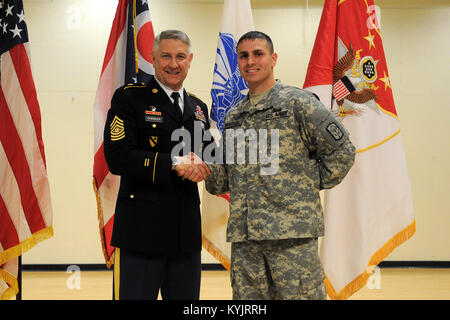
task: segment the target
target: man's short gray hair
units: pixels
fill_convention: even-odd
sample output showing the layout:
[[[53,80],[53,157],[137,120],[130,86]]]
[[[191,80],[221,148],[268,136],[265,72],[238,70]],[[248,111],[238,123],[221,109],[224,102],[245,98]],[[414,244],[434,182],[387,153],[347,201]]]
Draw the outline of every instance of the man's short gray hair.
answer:
[[[183,42],[188,46],[189,52],[190,53],[192,53],[192,48],[190,40],[186,33],[183,32],[179,30],[165,30],[158,34],[154,41],[153,46],[153,51],[157,51],[160,41],[166,39],[172,39],[179,40]]]

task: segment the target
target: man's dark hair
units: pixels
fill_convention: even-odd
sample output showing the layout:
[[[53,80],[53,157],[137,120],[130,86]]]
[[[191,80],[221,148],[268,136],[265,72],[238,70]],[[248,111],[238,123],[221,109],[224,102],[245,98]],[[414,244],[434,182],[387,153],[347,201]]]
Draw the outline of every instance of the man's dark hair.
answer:
[[[262,39],[266,40],[269,46],[270,53],[273,54],[274,52],[274,48],[273,43],[270,37],[266,34],[262,32],[258,31],[250,31],[241,36],[237,44],[237,47],[242,41],[247,40]]]

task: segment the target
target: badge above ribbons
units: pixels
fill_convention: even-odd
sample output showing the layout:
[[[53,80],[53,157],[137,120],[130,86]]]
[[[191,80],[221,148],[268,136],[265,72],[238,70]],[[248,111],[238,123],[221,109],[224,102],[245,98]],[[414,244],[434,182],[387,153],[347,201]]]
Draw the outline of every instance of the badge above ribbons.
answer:
[[[162,114],[159,110],[158,112],[155,106],[151,106],[148,108],[152,110],[146,110],[145,113],[146,115],[161,116]]]

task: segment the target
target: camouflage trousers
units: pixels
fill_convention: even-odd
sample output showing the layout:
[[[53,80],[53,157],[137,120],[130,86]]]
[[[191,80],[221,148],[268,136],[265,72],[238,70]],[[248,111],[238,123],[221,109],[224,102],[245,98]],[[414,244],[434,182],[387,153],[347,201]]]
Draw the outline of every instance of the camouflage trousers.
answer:
[[[233,242],[231,248],[231,270],[230,275],[233,294],[233,299],[238,300],[303,300],[308,299],[319,300],[327,298],[324,282],[324,272],[318,254],[318,239],[314,238],[306,239],[267,240],[259,241],[253,241]]]

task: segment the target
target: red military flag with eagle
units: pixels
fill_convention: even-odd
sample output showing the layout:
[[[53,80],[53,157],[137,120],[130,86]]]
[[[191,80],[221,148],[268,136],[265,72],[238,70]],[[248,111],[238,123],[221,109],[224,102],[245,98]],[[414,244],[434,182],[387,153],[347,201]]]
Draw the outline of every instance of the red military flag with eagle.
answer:
[[[320,255],[326,274],[326,284],[328,295],[333,299],[346,299],[365,285],[373,269],[397,247],[411,237],[415,231],[415,221],[413,212],[412,197],[399,122],[394,102],[392,88],[384,52],[377,10],[373,0],[326,0],[305,80],[304,88],[317,94],[324,105],[331,109],[349,131],[351,139],[357,150],[355,164],[341,184],[324,192],[325,226],[325,234],[321,242]]]

